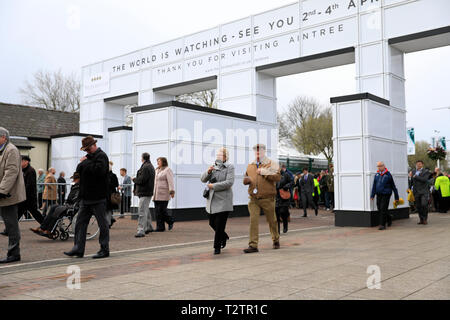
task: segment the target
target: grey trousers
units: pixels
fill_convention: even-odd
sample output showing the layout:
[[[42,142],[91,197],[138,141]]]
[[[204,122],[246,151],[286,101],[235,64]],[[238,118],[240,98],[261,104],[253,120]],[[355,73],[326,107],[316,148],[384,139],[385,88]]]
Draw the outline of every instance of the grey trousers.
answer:
[[[72,250],[80,253],[84,253],[85,249],[86,238],[88,225],[93,214],[97,221],[100,231],[99,241],[101,248],[101,250],[109,252],[109,226],[107,217],[106,212],[106,200],[100,202],[91,204],[87,204],[82,201],[80,203],[80,208],[77,214],[75,229],[74,246]]]
[[[139,206],[138,215],[139,213],[138,221],[138,225],[137,232],[139,233],[143,233],[146,231],[152,231],[153,229],[151,222],[152,224],[152,219],[151,217],[149,205],[150,205],[151,197],[139,197]]]
[[[5,229],[8,234],[9,241],[8,248],[7,256],[16,256],[20,255],[20,233],[18,219],[18,205],[14,205],[10,206],[0,207],[0,214],[5,224]]]

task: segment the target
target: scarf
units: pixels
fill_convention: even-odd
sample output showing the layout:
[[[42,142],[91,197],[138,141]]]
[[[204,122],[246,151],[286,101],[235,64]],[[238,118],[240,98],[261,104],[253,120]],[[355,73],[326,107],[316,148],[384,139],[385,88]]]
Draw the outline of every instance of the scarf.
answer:
[[[6,142],[2,145],[0,145],[0,154],[3,153],[3,152],[6,147],[8,143],[8,141]]]
[[[382,176],[388,172],[387,168],[386,167],[383,172],[381,172],[378,170],[377,172]]]

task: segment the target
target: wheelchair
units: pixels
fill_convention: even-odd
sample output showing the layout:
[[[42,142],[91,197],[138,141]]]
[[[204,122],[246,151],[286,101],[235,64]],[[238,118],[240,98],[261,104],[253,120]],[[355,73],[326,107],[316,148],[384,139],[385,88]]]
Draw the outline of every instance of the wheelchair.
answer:
[[[61,214],[55,224],[50,231],[51,233],[51,239],[56,240],[59,238],[62,241],[66,241],[70,238],[73,238],[75,234],[75,229],[77,213],[73,207],[70,207]],[[95,216],[92,216],[89,222],[87,232],[86,240],[89,240],[95,238],[99,232],[99,227],[96,220]]]

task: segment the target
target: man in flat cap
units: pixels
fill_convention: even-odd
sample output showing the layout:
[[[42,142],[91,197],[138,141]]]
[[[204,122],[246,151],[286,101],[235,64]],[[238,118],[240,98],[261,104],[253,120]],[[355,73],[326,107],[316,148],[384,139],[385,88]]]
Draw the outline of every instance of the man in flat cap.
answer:
[[[92,258],[104,258],[109,256],[109,225],[106,214],[106,201],[108,193],[108,182],[109,160],[106,154],[96,145],[97,141],[92,136],[88,136],[82,139],[82,145],[81,150],[87,152],[86,156],[81,159],[75,171],[80,175],[80,185],[79,198],[80,200],[79,209],[76,220],[74,246],[71,251],[63,253],[69,256],[84,257],[87,228],[92,215],[95,215],[100,229],[100,233],[99,242],[102,249]]]
[[[281,179],[280,170],[278,163],[266,157],[266,146],[263,144],[258,144],[253,147],[255,154],[255,160],[248,165],[243,183],[249,186],[248,191],[250,200],[248,204],[248,208],[250,215],[250,232],[249,247],[243,251],[246,253],[251,253],[258,252],[259,224],[259,216],[262,209],[266,217],[271,232],[274,249],[280,249],[278,226],[275,212],[276,184]]]

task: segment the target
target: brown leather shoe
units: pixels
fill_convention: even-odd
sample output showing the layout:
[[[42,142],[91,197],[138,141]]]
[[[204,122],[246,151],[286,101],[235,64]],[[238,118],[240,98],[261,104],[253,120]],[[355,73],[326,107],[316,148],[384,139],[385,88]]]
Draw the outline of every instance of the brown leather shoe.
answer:
[[[428,223],[427,220],[424,220],[423,223],[425,225],[429,224]]]
[[[280,245],[279,241],[275,242],[273,244],[273,249],[280,249]]]
[[[258,248],[251,247],[249,246],[248,248],[243,250],[244,253],[252,253],[259,252]]]

